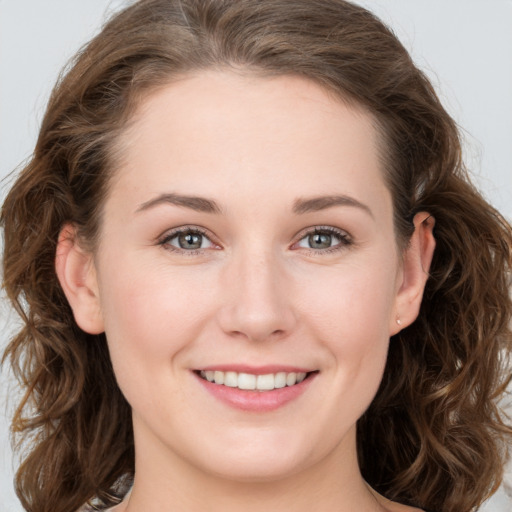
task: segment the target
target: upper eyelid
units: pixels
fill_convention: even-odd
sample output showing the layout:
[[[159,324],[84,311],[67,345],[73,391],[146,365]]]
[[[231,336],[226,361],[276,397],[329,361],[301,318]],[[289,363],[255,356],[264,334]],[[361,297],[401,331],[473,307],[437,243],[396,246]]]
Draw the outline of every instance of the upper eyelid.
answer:
[[[328,232],[332,234],[337,234],[342,237],[352,239],[352,236],[347,230],[327,225],[315,225],[303,229],[298,232],[294,237],[295,240],[298,241],[308,235],[316,232],[320,232],[324,231]]]
[[[207,230],[199,226],[193,225],[185,225],[172,228],[168,229],[161,233],[156,239],[159,243],[174,237],[179,234],[185,232],[193,232],[201,234],[209,239],[214,242],[215,237]]]
[[[183,225],[178,227],[169,229],[163,232],[160,236],[156,238],[156,245],[165,250],[173,253],[189,257],[197,255],[203,254],[207,251],[214,249],[215,250],[222,248],[213,235],[211,235],[209,231],[201,227],[193,225]],[[192,249],[185,249],[173,246],[170,241],[182,233],[188,233],[186,232],[196,233],[208,239],[212,246],[212,247]]]
[[[290,248],[293,250],[299,250],[304,251],[311,255],[319,256],[319,257],[334,253],[338,253],[349,248],[354,245],[353,237],[349,232],[343,229],[332,226],[313,226],[301,231],[297,234]],[[321,233],[326,232],[331,235],[337,236],[341,242],[329,247],[321,249],[302,247],[295,247],[300,241],[314,233]]]

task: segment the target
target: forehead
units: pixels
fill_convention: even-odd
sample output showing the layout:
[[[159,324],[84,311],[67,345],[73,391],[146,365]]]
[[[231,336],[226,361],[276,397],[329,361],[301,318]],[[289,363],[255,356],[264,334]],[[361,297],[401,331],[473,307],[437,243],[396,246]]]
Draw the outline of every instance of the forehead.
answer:
[[[381,192],[384,186],[378,147],[378,135],[371,115],[362,109],[344,102],[309,80],[294,76],[266,77],[223,71],[205,71],[185,77],[155,91],[142,102],[120,141],[123,157],[117,173],[124,186],[139,193],[154,194],[192,187],[195,194],[211,195],[217,191],[220,195],[235,191],[250,198],[276,188],[293,196],[325,194],[328,188],[340,188],[339,193],[350,192],[363,197],[370,192]]]

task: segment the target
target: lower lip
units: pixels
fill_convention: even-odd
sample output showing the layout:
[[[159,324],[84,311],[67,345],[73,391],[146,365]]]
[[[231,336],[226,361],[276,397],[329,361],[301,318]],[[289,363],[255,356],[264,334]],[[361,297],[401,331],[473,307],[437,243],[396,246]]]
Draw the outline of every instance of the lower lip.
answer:
[[[275,389],[268,391],[250,391],[228,386],[216,384],[208,381],[195,374],[201,385],[217,399],[233,408],[245,411],[258,412],[270,412],[278,409],[301,396],[307,389],[318,373],[313,373],[300,383],[282,388]]]

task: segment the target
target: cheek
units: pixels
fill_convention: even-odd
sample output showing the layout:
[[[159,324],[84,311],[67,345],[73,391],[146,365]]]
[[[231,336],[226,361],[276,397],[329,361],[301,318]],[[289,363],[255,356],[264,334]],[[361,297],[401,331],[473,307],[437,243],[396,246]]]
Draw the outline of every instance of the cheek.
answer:
[[[205,320],[210,314],[204,294],[196,293],[197,289],[183,274],[173,273],[164,268],[146,268],[139,257],[132,266],[127,262],[119,262],[115,265],[104,265],[102,276],[109,276],[100,281],[100,295],[107,339],[114,370],[120,386],[129,399],[134,392],[144,392],[144,386],[154,379],[167,379],[173,376],[175,358],[190,346],[193,340],[199,335]],[[171,382],[159,382],[159,385],[169,386]],[[139,391],[133,387],[140,386]]]
[[[302,296],[303,318],[309,318],[308,327],[312,331],[311,335],[322,343],[324,349],[329,353],[336,376],[336,389],[357,391],[357,395],[371,401],[380,383],[386,361],[389,341],[389,327],[394,308],[396,267],[391,260],[388,265],[381,260],[380,265],[370,266],[356,265],[331,275],[329,279],[317,279],[315,287],[312,282],[308,288],[309,292]]]
[[[119,261],[108,260],[101,269],[100,280],[100,296],[107,334],[111,331],[112,337],[120,335],[134,343],[140,342],[157,348],[159,340],[166,344],[175,337],[176,332],[197,324],[206,299],[204,292],[210,288],[206,286],[200,287],[202,276],[194,276],[188,269],[173,269],[171,265],[141,257],[136,254]]]
[[[349,349],[359,349],[361,344],[356,339],[370,341],[389,337],[389,319],[393,312],[396,292],[396,269],[392,261],[387,264],[381,260],[372,264],[357,263],[338,270],[310,274],[309,281],[296,288],[293,293],[301,297],[302,316],[311,318],[318,328],[340,338],[340,347],[345,346]]]

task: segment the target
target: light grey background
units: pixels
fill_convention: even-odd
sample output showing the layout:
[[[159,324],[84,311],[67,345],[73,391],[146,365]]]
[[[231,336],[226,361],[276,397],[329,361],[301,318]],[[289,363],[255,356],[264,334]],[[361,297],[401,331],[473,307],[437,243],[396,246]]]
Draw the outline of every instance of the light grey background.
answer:
[[[390,24],[420,65],[432,79],[444,104],[465,132],[467,161],[478,184],[490,202],[503,212],[508,219],[512,219],[512,0],[357,0]],[[49,92],[61,68],[83,43],[98,31],[107,14],[123,4],[123,0],[0,0],[0,180],[31,154]],[[13,462],[8,440],[8,416],[15,400],[12,383],[4,368],[0,377],[0,512],[22,512],[12,490]],[[4,302],[0,302],[1,350],[16,322]],[[485,512],[510,512],[512,506],[502,489],[485,507]],[[0,183],[0,198],[4,196],[9,180]]]

